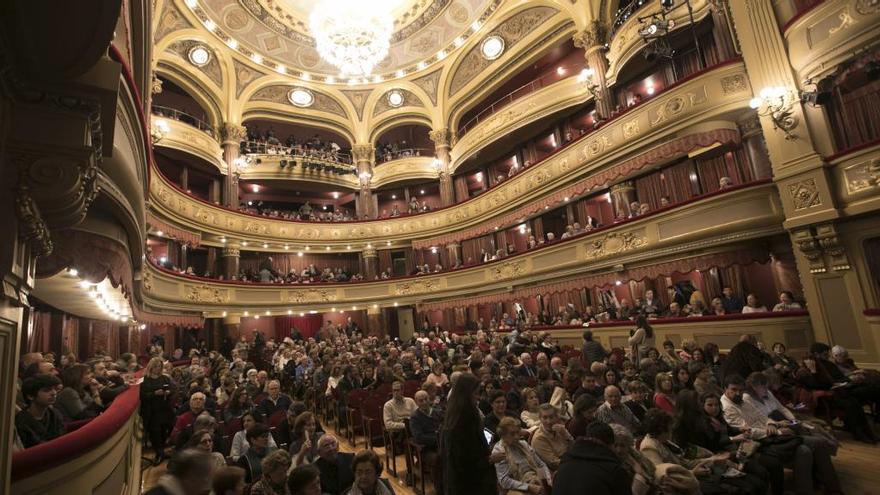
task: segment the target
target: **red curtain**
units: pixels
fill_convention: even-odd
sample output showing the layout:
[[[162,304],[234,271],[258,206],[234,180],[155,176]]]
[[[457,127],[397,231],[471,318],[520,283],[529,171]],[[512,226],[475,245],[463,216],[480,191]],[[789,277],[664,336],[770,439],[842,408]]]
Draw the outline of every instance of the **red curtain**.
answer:
[[[838,150],[848,149],[880,138],[880,81],[874,81],[845,93],[839,88],[835,89],[833,104],[828,106],[830,116],[834,124],[833,127]]]
[[[692,176],[695,176],[694,165],[691,160],[686,160],[682,162],[666,168],[662,172],[664,190],[665,194],[669,197],[670,203],[676,203],[687,200],[695,195]]]
[[[391,254],[391,250],[377,250],[378,260],[378,268],[379,272],[384,272],[385,270],[390,268],[393,269],[393,264]]]
[[[659,208],[660,204],[660,199],[664,194],[663,187],[663,183],[659,172],[654,172],[636,179],[635,184],[636,192],[639,202],[648,204],[652,210]]]
[[[312,262],[320,270],[327,268],[342,268],[352,273],[361,273],[359,260],[357,254],[339,253],[306,253],[301,257],[294,253],[272,254],[274,269],[282,273],[286,273],[292,268],[300,272]],[[259,264],[268,256],[263,254],[249,253],[247,258],[243,256],[240,260],[240,269],[245,270],[250,269],[255,273],[259,271]]]
[[[285,338],[291,336],[294,327],[298,329],[303,338],[310,338],[316,335],[322,324],[322,318],[320,314],[308,314],[301,317],[297,316],[275,317],[275,338],[278,343]]]
[[[466,176],[462,175],[459,175],[454,177],[453,181],[455,198],[457,202],[463,201],[469,198],[468,181]]]
[[[49,336],[51,325],[51,312],[34,311],[33,316],[33,323],[32,330],[28,338],[27,347],[28,352],[45,352],[49,350],[50,341]]]

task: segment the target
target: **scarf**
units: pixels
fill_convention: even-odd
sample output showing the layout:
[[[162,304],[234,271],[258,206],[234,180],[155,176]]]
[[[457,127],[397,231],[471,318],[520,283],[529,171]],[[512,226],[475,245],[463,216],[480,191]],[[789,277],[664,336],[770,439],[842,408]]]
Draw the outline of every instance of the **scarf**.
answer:
[[[376,484],[376,489],[373,495],[393,495],[392,491],[383,483],[381,479],[377,479]],[[354,483],[351,488],[347,493],[350,495],[363,495],[363,493],[357,484],[358,483]]]

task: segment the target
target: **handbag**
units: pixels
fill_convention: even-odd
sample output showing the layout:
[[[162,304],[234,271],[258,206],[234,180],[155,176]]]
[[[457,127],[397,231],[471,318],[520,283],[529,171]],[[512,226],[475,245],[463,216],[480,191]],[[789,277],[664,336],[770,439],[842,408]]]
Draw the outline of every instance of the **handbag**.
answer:
[[[796,436],[784,436],[779,435],[766,437],[760,440],[760,452],[764,454],[771,455],[787,462],[793,458],[798,447],[803,443],[803,438]]]

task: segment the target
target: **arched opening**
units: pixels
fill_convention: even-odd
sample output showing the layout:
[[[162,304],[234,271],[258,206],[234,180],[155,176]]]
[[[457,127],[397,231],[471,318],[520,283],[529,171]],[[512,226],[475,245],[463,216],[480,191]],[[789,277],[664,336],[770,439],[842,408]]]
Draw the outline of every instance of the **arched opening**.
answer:
[[[189,153],[171,148],[156,146],[154,150],[155,163],[164,177],[187,193],[204,200],[217,204],[221,204],[224,179],[217,166]]]
[[[405,124],[388,129],[377,137],[375,146],[376,154],[376,163],[380,164],[397,159],[413,156],[434,156],[434,146],[429,137],[430,128],[426,125],[416,124]]]
[[[193,97],[184,89],[170,80],[161,76],[157,76],[162,83],[162,92],[153,96],[152,105],[152,110],[154,114],[186,123],[216,136],[214,129],[210,122],[209,112]]]

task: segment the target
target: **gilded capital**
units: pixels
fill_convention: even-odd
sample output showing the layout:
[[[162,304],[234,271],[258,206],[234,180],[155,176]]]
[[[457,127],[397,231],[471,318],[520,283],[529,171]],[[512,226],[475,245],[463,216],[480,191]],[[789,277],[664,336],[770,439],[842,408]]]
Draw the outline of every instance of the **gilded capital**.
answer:
[[[352,154],[355,162],[372,162],[374,157],[375,151],[373,146],[369,144],[357,144],[352,147]]]
[[[224,123],[220,128],[220,135],[222,142],[226,143],[227,142],[239,143],[247,137],[247,129],[243,126],[231,123]]]
[[[611,185],[610,190],[611,194],[634,191],[635,187],[632,181],[625,181],[617,184]]]
[[[435,143],[435,146],[440,147],[450,147],[452,140],[452,132],[447,128],[441,128],[429,132],[429,137],[431,141]]]
[[[226,246],[222,248],[221,257],[240,257],[240,250],[238,247]]]
[[[363,257],[366,258],[373,258],[377,257],[377,251],[375,248],[371,247],[365,247],[362,252]]]
[[[587,50],[592,47],[604,45],[607,41],[607,29],[603,23],[597,20],[594,20],[590,22],[590,27],[576,33],[573,37],[574,46]]]

